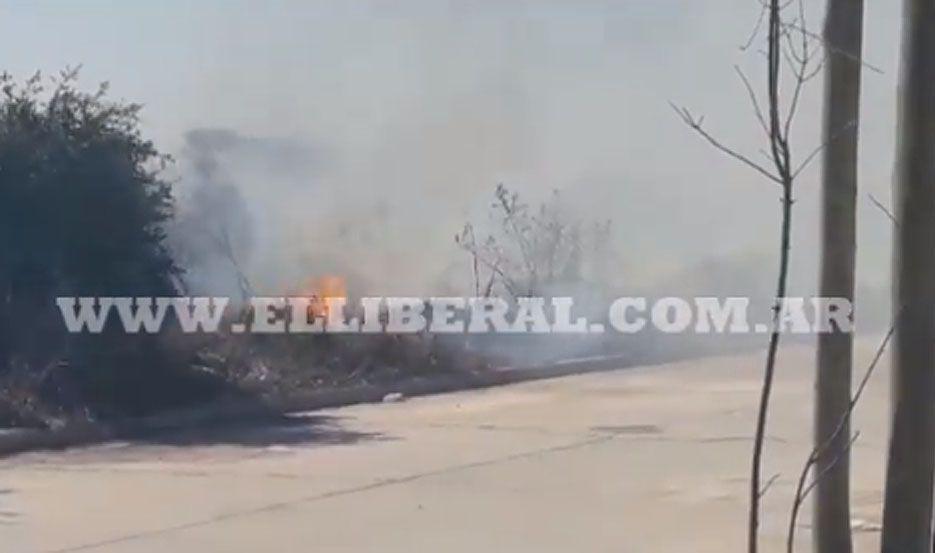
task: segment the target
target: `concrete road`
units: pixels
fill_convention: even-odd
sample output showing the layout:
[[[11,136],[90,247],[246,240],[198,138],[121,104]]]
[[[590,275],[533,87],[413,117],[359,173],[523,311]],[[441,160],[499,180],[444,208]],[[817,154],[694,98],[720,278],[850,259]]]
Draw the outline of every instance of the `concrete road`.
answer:
[[[0,462],[0,544],[3,552],[197,553],[320,552],[708,552],[741,551],[744,541],[750,432],[762,357],[761,353],[586,375],[406,401],[301,414],[279,424],[159,436],[144,443],[116,443],[58,453],[25,454]],[[765,496],[764,551],[778,551],[785,537],[791,490],[809,446],[812,350],[797,345],[783,350],[767,453],[766,475],[779,474]],[[855,448],[854,522],[860,546],[870,548],[877,542],[884,446],[885,370],[879,371],[857,416],[862,435]],[[808,544],[808,510],[799,525],[800,543]],[[870,341],[857,358],[867,360],[873,352]]]

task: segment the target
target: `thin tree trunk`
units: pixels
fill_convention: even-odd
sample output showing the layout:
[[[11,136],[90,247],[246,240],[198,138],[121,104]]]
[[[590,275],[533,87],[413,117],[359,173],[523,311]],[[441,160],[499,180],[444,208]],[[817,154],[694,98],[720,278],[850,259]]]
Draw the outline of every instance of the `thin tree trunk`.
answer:
[[[894,193],[897,220],[901,223],[895,230],[894,251],[894,309],[897,319],[893,358],[893,404],[884,506],[882,548],[883,553],[928,553],[932,548],[933,472],[935,468],[935,0],[905,0],[899,109],[899,120]]]
[[[773,308],[773,327],[770,336],[756,422],[752,455],[748,520],[748,553],[758,553],[760,501],[763,493],[762,484],[762,461],[776,361],[781,337],[779,322],[781,308],[786,296],[790,260],[794,177],[791,167],[791,154],[788,142],[788,135],[784,133],[780,115],[781,27],[781,0],[770,0],[768,7],[767,64],[767,81],[770,141],[771,155],[777,170],[782,189],[782,209],[780,239],[779,264],[775,304]]]
[[[789,137],[800,93],[810,74],[809,34],[804,25],[804,2],[799,2],[802,44],[800,52],[790,46],[790,51],[784,51],[783,45],[790,29],[782,22],[782,10],[789,3],[782,0],[764,0],[763,7],[767,20],[767,114],[761,111],[756,94],[745,75],[737,69],[750,97],[759,120],[768,133],[769,154],[774,168],[768,169],[720,142],[702,127],[702,118],[695,119],[687,109],[672,105],[682,120],[718,150],[741,162],[782,187],[779,266],[772,323],[757,411],[750,471],[748,516],[747,521],[747,553],[757,553],[759,542],[760,504],[765,491],[762,481],[763,457],[775,369],[782,332],[780,326],[781,313],[786,297],[791,247],[793,187],[796,176],[803,166],[793,169]],[[782,62],[784,57],[788,60],[796,60],[799,65],[793,64],[795,77],[790,107],[784,117],[780,99]]]
[[[822,164],[823,207],[820,288],[820,296],[854,299],[856,239],[856,206],[859,104],[861,75],[861,51],[863,20],[863,0],[828,0],[824,36],[828,57],[825,67],[823,134],[824,149]],[[834,332],[818,335],[814,440],[819,452],[813,473],[822,475],[816,485],[813,518],[814,550],[818,553],[850,553],[852,549],[849,501],[850,489],[849,420],[841,427],[841,417],[848,412],[851,394],[853,340],[851,332]]]

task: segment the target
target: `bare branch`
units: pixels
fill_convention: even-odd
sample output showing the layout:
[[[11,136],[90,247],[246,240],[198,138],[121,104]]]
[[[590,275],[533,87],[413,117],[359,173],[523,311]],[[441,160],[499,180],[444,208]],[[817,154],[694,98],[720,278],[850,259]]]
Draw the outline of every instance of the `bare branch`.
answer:
[[[798,65],[791,63],[795,78],[795,84],[792,98],[783,129],[783,135],[787,142],[791,132],[791,128],[798,108],[802,90],[805,83],[813,77],[823,64],[819,64],[815,71],[810,73],[809,68],[811,61],[809,36],[805,33],[801,32],[801,55],[797,54],[791,32],[796,27],[783,22],[779,22],[786,34],[789,48]],[[802,23],[801,29],[807,28],[805,11],[803,0],[798,0],[798,18]]]
[[[857,430],[844,446],[840,452],[834,458],[831,463],[815,476],[809,484],[802,491],[801,496],[802,502],[818,484],[823,477],[838,464],[843,457],[843,455],[849,451],[860,436],[860,432]]]
[[[812,151],[803,161],[793,173],[793,178],[797,177],[829,144],[837,139],[846,131],[853,128],[857,125],[857,121],[855,120],[850,122],[842,128],[838,130],[835,134]]]
[[[233,268],[241,294],[241,298],[246,304],[253,295],[253,288],[251,283],[242,268],[238,260],[231,242],[228,228],[222,225],[217,234],[209,233],[209,235],[219,248],[221,252],[226,258]]]
[[[781,477],[781,473],[776,473],[765,483],[761,489],[760,494],[761,499],[765,495],[775,482]]]
[[[878,67],[867,62],[860,57],[827,44],[821,35],[807,30],[805,27],[799,26],[793,23],[790,24],[786,23],[794,29],[806,34],[811,38],[821,42],[826,49],[846,57],[861,64],[862,67],[881,75],[885,74],[885,71]]]
[[[710,144],[723,153],[739,161],[758,172],[770,180],[779,184],[784,183],[781,179],[762,166],[753,161],[744,155],[723,144],[707,132],[702,126],[703,118],[695,119],[687,109],[678,107],[674,103],[669,102],[673,109],[680,117],[684,123],[708,141]]]
[[[886,207],[871,194],[868,194],[870,201],[884,213],[898,229],[899,228],[900,224],[898,220],[887,207]]]
[[[734,65],[735,72],[737,73],[747,92],[757,118],[762,128],[768,137],[770,133],[765,117],[759,103],[758,98],[749,80],[738,65]]]
[[[765,16],[768,11],[768,7],[763,3],[758,18],[750,35],[743,45],[740,46],[740,50],[745,52],[750,48],[758,35],[762,26]]]
[[[807,496],[814,488],[822,477],[837,464],[838,460],[851,448],[858,437],[859,433],[854,435],[831,463],[820,473],[814,476],[810,484],[808,482],[808,476],[820,458],[838,437],[846,426],[867,385],[886,349],[896,329],[895,321],[884,337],[862,378],[854,394],[834,431],[819,445],[812,449],[804,465],[799,477],[794,497],[787,534],[787,553],[793,553],[794,549],[795,530],[799,511]]]

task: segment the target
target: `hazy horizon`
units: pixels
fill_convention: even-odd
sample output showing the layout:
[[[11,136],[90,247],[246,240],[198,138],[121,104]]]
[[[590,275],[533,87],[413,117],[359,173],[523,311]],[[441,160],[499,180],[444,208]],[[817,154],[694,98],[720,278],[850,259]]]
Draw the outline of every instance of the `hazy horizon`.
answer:
[[[352,2],[197,2],[132,3],[100,0],[74,3],[0,1],[0,49],[18,54],[0,65],[18,78],[82,64],[82,87],[109,80],[113,96],[144,104],[142,127],[162,151],[176,155],[177,191],[184,211],[187,194],[202,178],[194,168],[191,131],[220,130],[236,138],[233,148],[216,153],[219,179],[240,190],[255,230],[249,271],[262,286],[281,287],[309,272],[379,275],[382,293],[417,293],[434,290],[466,261],[452,241],[464,222],[481,217],[500,181],[535,203],[557,188],[576,211],[591,219],[612,219],[619,282],[650,283],[715,259],[750,259],[769,282],[778,226],[778,188],[707,146],[672,114],[670,100],[705,115],[709,130],[754,157],[763,144],[752,111],[732,66],[739,63],[761,89],[760,55],[739,50],[757,20],[760,3],[750,0],[677,2],[673,0],[601,2]],[[862,103],[859,282],[882,286],[889,271],[889,222],[866,198],[870,192],[888,204],[893,149],[898,25],[896,10],[867,5],[865,59],[883,72],[865,71]],[[816,162],[798,183],[793,272],[801,288],[815,280],[819,168]],[[818,78],[807,89],[794,140],[799,160],[817,146],[822,83]],[[820,31],[820,13],[812,14],[810,27]]]

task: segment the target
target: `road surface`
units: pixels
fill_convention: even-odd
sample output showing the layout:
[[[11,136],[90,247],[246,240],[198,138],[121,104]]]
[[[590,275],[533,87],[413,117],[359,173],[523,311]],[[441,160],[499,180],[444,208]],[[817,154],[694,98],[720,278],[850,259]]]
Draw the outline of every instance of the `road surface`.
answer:
[[[121,442],[63,452],[23,454],[0,462],[0,542],[4,552],[188,553],[327,552],[711,552],[743,550],[751,431],[762,354],[688,361],[667,365],[584,375],[405,401],[300,414],[277,424],[175,433],[136,443]],[[764,550],[778,551],[785,537],[791,490],[807,451],[809,438],[812,350],[790,345],[781,355],[765,473],[779,475],[765,495]],[[880,368],[856,417],[861,436],[855,447],[854,523],[861,548],[873,547],[878,537],[885,428],[886,370]],[[808,540],[808,509],[798,528],[803,546]],[[858,359],[866,362],[875,346],[870,340],[860,348]]]

